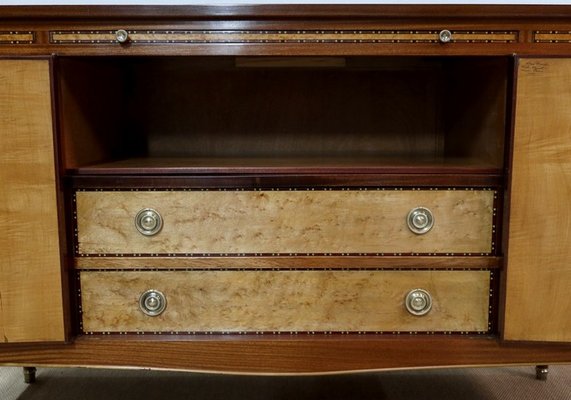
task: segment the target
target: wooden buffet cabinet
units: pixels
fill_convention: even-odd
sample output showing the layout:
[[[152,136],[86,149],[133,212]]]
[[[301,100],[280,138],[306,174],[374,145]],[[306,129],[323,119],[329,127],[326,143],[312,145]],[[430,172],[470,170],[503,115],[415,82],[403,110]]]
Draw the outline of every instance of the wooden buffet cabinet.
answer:
[[[297,6],[123,7],[0,7],[0,214],[3,230],[0,242],[0,365],[122,366],[218,372],[294,374],[451,366],[571,363],[571,6]]]

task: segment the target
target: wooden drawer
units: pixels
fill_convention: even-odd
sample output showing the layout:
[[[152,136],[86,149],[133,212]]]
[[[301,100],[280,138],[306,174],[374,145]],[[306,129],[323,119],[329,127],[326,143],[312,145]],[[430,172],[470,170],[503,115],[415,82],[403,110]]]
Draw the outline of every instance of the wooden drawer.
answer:
[[[385,332],[403,331],[488,332],[490,284],[491,271],[326,271],[304,270],[274,271],[247,270],[188,271],[84,271],[80,272],[83,331],[88,332],[161,332],[187,333],[198,332]],[[409,313],[404,304],[406,295],[412,290],[421,288],[432,296],[432,308],[426,315],[418,316]],[[140,296],[150,289],[159,290],[166,298],[166,309],[159,316],[148,316],[141,311],[139,304]]]
[[[448,40],[442,38],[440,29],[433,29],[419,30],[417,26],[399,30],[365,30],[361,29],[335,30],[223,30],[162,30],[155,27],[148,29],[131,29],[127,26],[122,35],[118,35],[118,30],[97,28],[86,30],[58,30],[49,32],[50,42],[54,44],[81,45],[95,45],[125,43],[135,44],[187,44],[191,43],[204,44],[224,44],[233,43],[250,44],[254,43],[272,45],[287,43],[393,43],[438,43],[443,41],[455,43],[509,43],[517,41],[519,32],[512,30],[499,30],[495,31],[485,30],[478,31],[472,30],[452,30]]]
[[[468,253],[487,254],[493,251],[493,221],[495,192],[488,190],[315,190],[251,191],[144,191],[122,192],[87,191],[76,193],[78,250],[79,254],[267,254],[427,254]],[[139,211],[147,208],[155,209],[163,218],[162,230],[154,236],[144,236],[136,229],[134,220]],[[407,227],[407,217],[411,209],[419,206],[427,208],[433,213],[434,227],[426,234],[415,234]]]

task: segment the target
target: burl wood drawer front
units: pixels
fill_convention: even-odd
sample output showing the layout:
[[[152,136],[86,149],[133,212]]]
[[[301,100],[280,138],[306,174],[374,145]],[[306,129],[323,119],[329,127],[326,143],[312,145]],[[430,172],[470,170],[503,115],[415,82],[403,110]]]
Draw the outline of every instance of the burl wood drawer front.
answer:
[[[482,332],[488,330],[490,275],[488,271],[260,271],[152,271],[148,272],[118,271],[82,271],[80,275],[83,327],[84,332],[276,332],[347,331],[354,332],[431,331]],[[432,308],[426,315],[416,316],[409,313],[403,303],[408,292],[419,287],[432,295]],[[147,316],[139,307],[140,296],[151,288],[162,292],[166,298],[166,309],[159,316]]]
[[[493,249],[492,241],[494,192],[489,190],[353,190],[239,191],[143,191],[121,192],[88,191],[76,193],[78,240],[77,253],[82,254],[324,254],[431,253],[490,253]],[[153,236],[143,236],[135,227],[135,217],[139,211],[147,208],[155,209],[161,216],[163,224],[161,231]],[[433,213],[434,227],[425,234],[415,234],[407,227],[407,216],[414,207],[426,207]]]

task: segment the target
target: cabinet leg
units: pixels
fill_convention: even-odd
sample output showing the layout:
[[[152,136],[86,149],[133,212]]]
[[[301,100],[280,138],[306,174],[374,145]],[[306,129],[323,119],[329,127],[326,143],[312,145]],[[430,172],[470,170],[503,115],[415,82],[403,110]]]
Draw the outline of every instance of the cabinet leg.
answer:
[[[25,383],[30,384],[34,383],[36,380],[36,368],[34,367],[24,367],[23,370]]]
[[[536,379],[544,381],[547,380],[549,369],[548,365],[539,365],[537,366],[536,367]]]

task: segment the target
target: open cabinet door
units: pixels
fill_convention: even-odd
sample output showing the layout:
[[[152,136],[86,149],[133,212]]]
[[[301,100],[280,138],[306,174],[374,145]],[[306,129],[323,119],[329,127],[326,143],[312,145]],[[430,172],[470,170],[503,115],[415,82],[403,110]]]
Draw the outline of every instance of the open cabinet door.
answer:
[[[0,237],[0,342],[8,343],[50,341],[61,341],[65,340],[60,251],[58,225],[50,85],[50,62],[44,59],[10,60],[0,60],[0,226],[2,230]]]
[[[559,58],[521,58],[517,70],[517,90],[508,240],[505,313],[503,334],[504,340],[571,342],[571,59]]]

